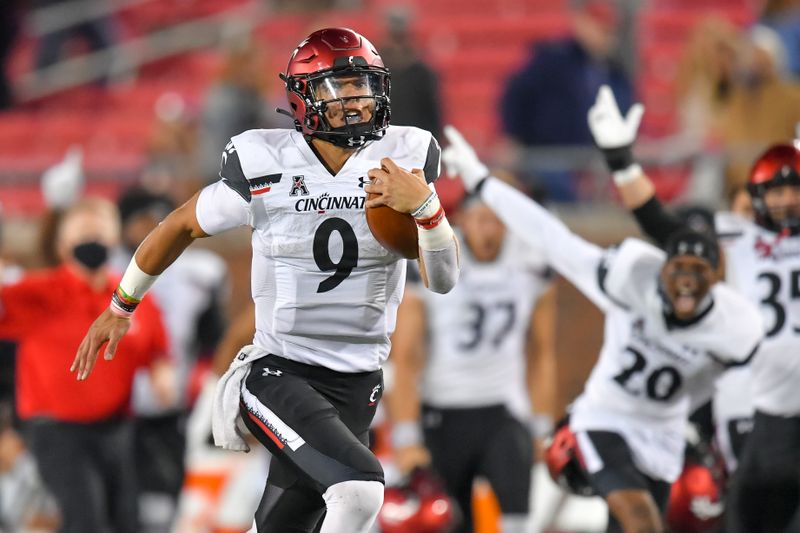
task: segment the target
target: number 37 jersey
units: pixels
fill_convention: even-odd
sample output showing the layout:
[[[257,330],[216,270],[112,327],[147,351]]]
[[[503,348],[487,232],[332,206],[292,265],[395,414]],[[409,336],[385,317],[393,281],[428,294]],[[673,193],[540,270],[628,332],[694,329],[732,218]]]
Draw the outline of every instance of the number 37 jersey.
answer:
[[[222,153],[221,180],[203,189],[197,203],[197,220],[206,233],[213,234],[244,224],[253,227],[251,288],[256,307],[256,334],[254,343],[270,352],[297,361],[345,372],[378,370],[387,357],[405,280],[405,261],[376,242],[367,225],[364,208],[368,170],[379,167],[382,157],[390,157],[403,169],[423,168],[429,183],[438,177],[440,151],[431,134],[417,128],[391,126],[384,137],[353,153],[335,177],[323,165],[300,133],[288,130],[251,130],[234,137]]]

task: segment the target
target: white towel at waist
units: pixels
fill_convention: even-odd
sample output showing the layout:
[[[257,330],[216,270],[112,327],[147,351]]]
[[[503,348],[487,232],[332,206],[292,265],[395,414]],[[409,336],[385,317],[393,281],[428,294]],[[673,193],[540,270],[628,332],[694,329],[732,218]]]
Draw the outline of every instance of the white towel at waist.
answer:
[[[238,427],[239,407],[242,382],[247,377],[251,363],[269,354],[266,351],[254,345],[249,345],[242,348],[234,359],[226,372],[218,381],[215,392],[212,411],[212,432],[216,446],[235,451],[249,451],[250,449]]]

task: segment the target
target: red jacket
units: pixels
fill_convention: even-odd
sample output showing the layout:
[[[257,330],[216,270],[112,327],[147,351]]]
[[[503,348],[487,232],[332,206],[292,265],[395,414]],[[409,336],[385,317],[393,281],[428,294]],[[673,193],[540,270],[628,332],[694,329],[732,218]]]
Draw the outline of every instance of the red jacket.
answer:
[[[16,381],[17,409],[21,419],[43,416],[67,422],[95,422],[127,414],[134,375],[137,369],[167,354],[167,340],[159,309],[146,297],[133,316],[131,327],[120,342],[114,361],[104,361],[101,351],[93,371],[86,381],[78,382],[75,373],[68,372],[79,345],[92,322],[109,305],[110,297],[120,279],[110,276],[104,289],[96,291],[65,266],[27,275],[18,283],[0,288],[0,338],[18,342]]]

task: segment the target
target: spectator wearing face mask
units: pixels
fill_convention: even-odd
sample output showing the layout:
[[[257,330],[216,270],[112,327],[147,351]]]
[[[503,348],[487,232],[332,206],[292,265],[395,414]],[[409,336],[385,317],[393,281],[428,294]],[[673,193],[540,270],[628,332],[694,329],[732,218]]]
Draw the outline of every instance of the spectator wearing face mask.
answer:
[[[17,283],[0,287],[0,338],[15,341],[18,345],[16,380],[17,409],[29,447],[38,464],[45,485],[55,498],[62,514],[62,533],[91,533],[112,530],[118,533],[137,532],[136,482],[128,408],[134,374],[139,367],[149,366],[154,376],[154,393],[164,402],[169,402],[173,384],[158,376],[171,376],[166,370],[167,341],[160,313],[153,303],[144,301],[127,337],[120,345],[117,364],[105,366],[88,380],[76,381],[68,371],[81,341],[83,331],[105,307],[119,280],[108,268],[109,249],[119,241],[119,220],[114,204],[98,198],[85,198],[67,208],[56,232],[56,249],[60,263],[52,269],[25,274]]]

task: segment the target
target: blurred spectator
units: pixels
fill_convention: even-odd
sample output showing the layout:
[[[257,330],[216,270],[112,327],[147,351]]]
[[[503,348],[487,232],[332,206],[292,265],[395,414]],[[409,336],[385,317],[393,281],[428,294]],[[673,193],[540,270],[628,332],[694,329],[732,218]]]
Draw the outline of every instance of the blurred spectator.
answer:
[[[710,17],[700,22],[693,30],[679,65],[676,86],[677,105],[680,133],[695,150],[701,150],[709,140],[714,120],[730,96],[735,74],[737,57],[741,46],[739,30],[724,18]]]
[[[37,18],[45,27],[41,36],[36,58],[36,68],[41,70],[51,66],[65,58],[67,45],[71,44],[74,39],[79,38],[85,42],[89,52],[97,52],[102,51],[114,45],[117,39],[113,20],[108,16],[95,14],[94,11],[103,7],[104,2],[87,2],[83,0],[34,0],[33,6],[37,11]],[[101,74],[104,80],[108,75],[111,63],[108,57],[101,62],[102,67]],[[55,30],[49,30],[49,26],[54,26]],[[87,4],[90,8],[87,13]],[[69,22],[76,19],[75,23]]]
[[[155,126],[149,142],[147,160],[141,180],[143,185],[150,190],[160,194],[167,194],[177,203],[182,203],[201,187],[197,162],[198,146],[198,126],[196,113],[179,93],[167,92],[159,97],[155,105]]]
[[[586,115],[601,85],[606,84],[611,86],[622,109],[627,110],[633,102],[633,89],[627,74],[616,57],[619,13],[615,3],[607,0],[571,0],[569,9],[574,36],[564,40],[537,45],[532,59],[508,80],[501,102],[501,116],[504,133],[513,140],[525,147],[564,145],[592,145],[592,140],[586,121]],[[539,173],[551,201],[569,201],[575,198],[574,186],[568,172]]]
[[[114,206],[103,199],[93,198],[79,201],[67,210],[58,231],[56,241],[61,263],[57,268],[26,275],[17,283],[0,288],[0,338],[16,340],[19,345],[17,371],[17,408],[31,450],[38,464],[45,485],[58,502],[62,517],[62,531],[69,533],[101,533],[109,525],[116,533],[139,532],[135,494],[136,474],[133,463],[131,427],[127,415],[134,373],[141,366],[150,365],[153,373],[162,376],[167,345],[159,311],[150,301],[120,346],[115,365],[102,365],[96,378],[82,382],[76,381],[68,371],[82,338],[81,332],[87,328],[97,313],[109,305],[109,296],[119,280],[108,271],[108,250],[119,241],[119,226]],[[164,402],[170,401],[171,384],[159,378],[156,392]]]
[[[769,144],[786,141],[792,138],[800,118],[800,85],[786,78],[786,52],[778,35],[766,26],[757,26],[744,33],[722,19],[710,18],[700,23],[694,30],[679,69],[677,84],[677,97],[682,145],[700,158],[695,166],[695,183],[721,182],[720,176],[725,175],[725,183],[716,185],[717,199],[731,198],[746,182],[752,160]]]
[[[442,129],[442,119],[437,74],[420,56],[410,28],[410,14],[400,8],[389,11],[386,18],[387,36],[380,48],[382,57],[391,74],[391,97],[392,111],[391,122],[396,125],[415,126],[431,132],[437,139],[441,139]]]
[[[230,138],[249,129],[266,128],[293,127],[289,119],[275,112],[275,107],[267,99],[268,82],[265,76],[266,59],[262,48],[252,41],[242,42],[237,41],[228,48],[220,77],[208,90],[202,107],[199,130],[200,149],[199,154],[202,177],[205,182],[211,182],[218,179],[220,150],[229,142]]]
[[[5,406],[14,406],[14,400],[15,382],[14,384],[15,367],[16,347],[14,343],[3,340],[0,340],[0,414]],[[21,270],[6,260],[3,237],[3,211],[2,204],[0,204],[0,290],[2,290],[2,286],[16,282],[21,275]]]
[[[752,162],[758,154],[768,145],[793,139],[800,116],[800,85],[782,77],[781,72],[782,58],[786,57],[781,41],[773,31],[763,26],[755,26],[747,36],[742,52],[738,57],[737,69],[729,97],[720,111],[717,127],[717,134],[726,147],[729,159],[726,190],[736,189],[746,182]]]
[[[140,485],[140,499],[143,521],[142,532],[168,532],[177,504],[177,496],[183,480],[185,439],[184,430],[188,405],[187,388],[192,370],[201,354],[211,355],[224,330],[224,304],[227,299],[227,269],[223,260],[211,251],[191,246],[158,279],[151,290],[162,310],[176,371],[175,401],[168,405],[158,403],[150,373],[140,371],[136,376],[133,393],[133,406],[136,417],[136,459]],[[123,272],[139,244],[175,207],[170,197],[152,193],[143,188],[135,187],[124,192],[118,201],[122,227],[122,245],[112,257],[111,265]]]
[[[762,13],[761,23],[775,30],[782,40],[787,53],[787,67],[794,77],[800,77],[800,0],[766,0]]]
[[[17,2],[14,0],[6,0],[4,7],[0,11],[0,110],[6,109],[12,107],[14,101],[11,83],[6,72],[6,65],[14,44],[20,25],[19,14],[16,6]]]

